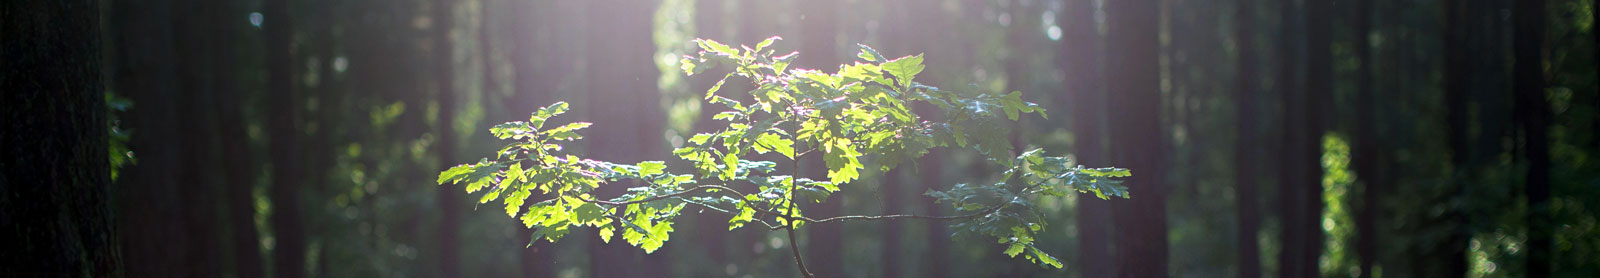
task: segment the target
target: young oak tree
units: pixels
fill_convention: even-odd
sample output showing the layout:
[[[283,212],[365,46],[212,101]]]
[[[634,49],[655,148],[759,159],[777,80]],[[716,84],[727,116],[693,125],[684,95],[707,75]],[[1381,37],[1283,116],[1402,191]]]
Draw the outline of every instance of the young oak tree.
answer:
[[[677,216],[688,206],[735,216],[727,223],[730,230],[757,224],[762,228],[786,231],[799,271],[810,278],[793,233],[809,224],[906,218],[954,222],[955,234],[995,238],[1008,256],[1020,256],[1046,267],[1061,267],[1061,262],[1034,245],[1035,238],[1046,226],[1044,216],[1033,207],[1039,198],[1063,197],[1071,192],[1094,193],[1098,198],[1129,197],[1127,188],[1114,178],[1130,176],[1128,169],[1084,167],[1036,149],[1014,156],[1006,120],[1014,121],[1027,112],[1045,116],[1043,108],[1022,100],[1020,92],[997,94],[936,88],[912,81],[925,68],[921,54],[889,60],[868,46],[860,45],[859,62],[840,66],[836,73],[788,68],[798,53],[776,56],[769,46],[782,38],[772,37],[755,45],[736,48],[712,40],[696,39],[701,52],[681,59],[683,72],[693,75],[717,66],[732,68],[705,94],[705,101],[728,108],[712,118],[727,123],[719,132],[696,134],[672,154],[695,166],[687,175],[667,171],[664,161],[647,161],[630,164],[587,159],[563,151],[561,142],[583,139],[578,131],[592,125],[582,121],[547,128],[546,123],[569,109],[562,101],[539,109],[526,121],[503,123],[489,129],[495,137],[512,141],[489,158],[451,168],[439,174],[438,183],[464,184],[468,194],[484,191],[480,204],[501,200],[507,214],[534,230],[533,240],[557,241],[577,227],[594,227],[606,243],[619,233],[625,241],[650,253],[669,240]],[[795,203],[820,201],[850,185],[868,165],[884,171],[922,156],[934,148],[963,148],[976,151],[1005,171],[990,183],[957,184],[945,190],[925,193],[961,213],[953,216],[879,215],[807,216]],[[717,95],[722,85],[735,76],[751,81],[750,104]],[[824,157],[827,177],[799,176],[798,159],[810,155]],[[645,186],[629,188],[621,196],[595,196],[595,189],[620,180],[638,180]],[[921,120],[910,108],[920,102],[939,107],[943,122]],[[757,154],[780,153],[789,169],[780,169],[778,162],[753,159]],[[755,184],[759,190],[744,193],[733,188],[735,183]],[[528,200],[536,191],[549,199]]]

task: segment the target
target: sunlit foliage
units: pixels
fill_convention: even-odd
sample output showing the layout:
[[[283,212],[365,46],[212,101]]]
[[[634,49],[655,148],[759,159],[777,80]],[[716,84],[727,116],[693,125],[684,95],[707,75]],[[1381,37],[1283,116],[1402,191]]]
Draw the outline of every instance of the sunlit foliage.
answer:
[[[728,224],[729,230],[751,226],[792,231],[810,223],[907,218],[955,221],[956,233],[992,237],[1005,246],[1004,253],[1051,267],[1061,268],[1061,262],[1034,245],[1034,238],[1047,227],[1044,216],[1033,207],[1038,199],[1064,197],[1071,192],[1091,193],[1101,198],[1130,197],[1117,178],[1131,175],[1127,169],[1085,167],[1036,149],[1016,155],[1007,139],[1009,122],[1031,113],[1046,116],[1042,107],[1022,100],[1021,92],[998,94],[967,90],[942,89],[912,81],[924,68],[922,54],[891,59],[862,44],[857,62],[840,66],[836,72],[789,68],[797,53],[774,56],[773,44],[781,38],[772,37],[753,46],[736,47],[705,39],[695,40],[702,51],[679,61],[685,74],[702,74],[713,67],[732,69],[703,95],[706,102],[727,108],[712,118],[727,123],[717,132],[696,134],[672,154],[694,166],[692,170],[671,172],[663,161],[624,163],[591,160],[564,151],[563,143],[584,138],[579,132],[591,124],[586,122],[555,124],[553,118],[569,111],[564,101],[540,109],[527,120],[500,124],[489,130],[497,138],[512,141],[490,158],[450,168],[439,175],[437,183],[463,184],[467,193],[485,192],[478,202],[502,201],[506,213],[536,231],[533,238],[557,241],[577,227],[595,227],[600,238],[608,243],[619,233],[626,242],[652,253],[669,240],[676,218],[688,207],[734,215]],[[922,156],[934,148],[973,149],[1002,171],[995,181],[956,185],[945,191],[931,191],[926,194],[953,206],[960,216],[883,215],[807,216],[795,203],[820,202],[838,191],[873,185],[853,184],[867,167],[886,171]],[[797,176],[801,158],[821,155],[827,169],[826,177]],[[747,102],[737,101],[719,90],[734,76],[752,83]],[[945,121],[926,121],[911,109],[920,102],[936,107]],[[594,196],[599,186],[627,186],[630,180],[639,181],[622,196]],[[761,161],[757,155],[778,153],[789,162]],[[747,183],[759,186],[755,192],[739,192],[730,184]]]

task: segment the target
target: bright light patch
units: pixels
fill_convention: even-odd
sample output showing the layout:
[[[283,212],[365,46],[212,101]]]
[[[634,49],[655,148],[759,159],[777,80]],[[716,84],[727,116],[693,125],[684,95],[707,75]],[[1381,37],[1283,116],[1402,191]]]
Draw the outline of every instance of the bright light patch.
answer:
[[[260,28],[262,24],[264,19],[262,14],[258,12],[253,12],[248,15],[248,19],[251,25],[255,27]]]

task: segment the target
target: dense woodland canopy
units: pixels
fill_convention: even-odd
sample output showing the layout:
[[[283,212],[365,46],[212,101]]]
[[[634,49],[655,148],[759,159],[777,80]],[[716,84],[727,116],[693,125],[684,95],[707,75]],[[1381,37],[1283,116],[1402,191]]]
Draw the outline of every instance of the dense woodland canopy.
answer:
[[[819,277],[1588,277],[1600,274],[1600,36],[1593,0],[745,0],[240,0],[0,1],[0,192],[0,277],[798,277],[795,254]],[[567,150],[610,161],[667,161],[671,169],[694,169],[671,151],[712,126],[719,108],[702,100],[721,74],[683,75],[679,58],[699,52],[695,37],[748,46],[776,34],[779,53],[800,52],[795,67],[831,71],[855,61],[859,42],[893,58],[922,53],[927,65],[918,82],[997,93],[1017,91],[1049,112],[1050,118],[1023,116],[1008,139],[1016,151],[1042,148],[1089,165],[1128,168],[1129,199],[1071,195],[1035,204],[1049,222],[1034,243],[1064,262],[1059,270],[1007,256],[991,237],[954,236],[949,223],[914,219],[812,224],[798,234],[798,253],[783,229],[726,229],[730,216],[688,210],[669,242],[651,254],[580,229],[557,243],[530,240],[534,232],[455,185],[438,185],[437,173],[495,152],[504,144],[486,130],[498,123],[525,120],[541,106],[564,100],[573,106],[566,119],[595,123]],[[807,216],[959,213],[923,193],[996,177],[998,170],[976,152],[937,150],[893,171],[863,170],[859,181],[806,210]],[[749,83],[729,82],[723,92],[755,90]]]

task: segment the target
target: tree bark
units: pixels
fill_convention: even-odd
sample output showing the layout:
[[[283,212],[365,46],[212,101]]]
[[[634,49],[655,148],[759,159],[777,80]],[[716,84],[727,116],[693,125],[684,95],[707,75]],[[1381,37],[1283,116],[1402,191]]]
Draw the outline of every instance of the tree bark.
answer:
[[[274,249],[274,272],[278,278],[306,277],[306,240],[300,211],[299,194],[299,181],[298,156],[297,97],[293,90],[292,49],[291,39],[292,29],[287,0],[268,0],[263,3],[263,18],[264,46],[267,69],[267,89],[269,146],[272,166],[272,185],[268,191],[273,203],[270,219],[275,240]]]
[[[511,50],[512,78],[512,91],[508,100],[504,102],[505,109],[512,119],[523,119],[539,107],[550,104],[549,99],[555,86],[551,84],[560,79],[554,70],[544,69],[560,68],[559,64],[540,59],[557,59],[540,56],[542,52],[560,53],[560,50],[548,46],[553,44],[540,45],[535,36],[549,34],[548,29],[542,28],[557,20],[551,18],[557,14],[545,12],[547,8],[555,3],[531,1],[509,1],[502,5],[514,10],[518,16],[512,16],[511,26],[532,26],[533,33],[521,28],[507,28],[503,33],[510,34],[514,46]],[[522,277],[534,278],[551,277],[555,275],[552,269],[554,264],[553,243],[544,240],[532,241],[518,253]],[[521,238],[531,238],[532,230],[517,224]],[[501,6],[492,4],[483,7]]]
[[[7,92],[0,97],[0,114],[4,120],[0,127],[0,194],[0,225],[6,228],[0,234],[0,244],[6,251],[0,254],[0,276],[97,277],[117,277],[123,275],[112,208],[108,153],[108,122],[102,81],[99,1],[11,1],[0,3],[0,82]]]
[[[1305,262],[1299,257],[1307,247],[1308,239],[1304,238],[1304,223],[1309,222],[1301,208],[1296,206],[1305,189],[1302,182],[1309,173],[1305,173],[1306,168],[1289,162],[1301,162],[1303,153],[1298,151],[1304,144],[1303,120],[1305,105],[1304,97],[1296,86],[1295,46],[1296,40],[1294,25],[1299,15],[1299,11],[1292,0],[1279,1],[1280,26],[1278,50],[1279,75],[1274,82],[1275,89],[1280,95],[1282,108],[1281,137],[1278,158],[1281,164],[1279,174],[1277,214],[1280,228],[1280,251],[1278,255],[1277,266],[1278,275],[1285,278],[1300,277],[1304,274]]]
[[[1377,123],[1375,92],[1373,86],[1373,62],[1369,37],[1372,28],[1371,17],[1372,9],[1370,0],[1356,0],[1354,6],[1355,11],[1354,26],[1354,51],[1359,63],[1356,72],[1357,77],[1356,98],[1357,124],[1356,124],[1354,154],[1352,159],[1360,186],[1361,202],[1355,217],[1357,238],[1356,249],[1360,268],[1359,277],[1366,278],[1373,276],[1372,270],[1377,259],[1378,237],[1376,226],[1379,206],[1379,190],[1378,168],[1376,162],[1378,156],[1376,127]]]
[[[1443,28],[1445,65],[1443,69],[1444,96],[1446,105],[1449,134],[1447,141],[1451,151],[1452,174],[1450,182],[1452,187],[1446,199],[1464,198],[1466,190],[1476,168],[1472,147],[1472,134],[1469,130],[1470,120],[1469,114],[1470,82],[1468,75],[1473,69],[1473,64],[1468,61],[1473,41],[1468,39],[1472,24],[1465,19],[1469,13],[1464,1],[1444,1],[1445,16]],[[1455,225],[1436,252],[1441,253],[1442,276],[1451,277],[1463,277],[1467,275],[1469,258],[1467,254],[1471,237],[1466,229],[1469,219],[1461,208],[1452,208],[1444,215],[1447,225]]]
[[[1333,71],[1331,47],[1332,25],[1332,0],[1307,0],[1306,5],[1306,92],[1304,109],[1298,111],[1305,114],[1302,130],[1304,134],[1298,151],[1305,155],[1298,160],[1289,162],[1304,169],[1302,179],[1290,186],[1303,187],[1300,205],[1303,209],[1300,232],[1304,232],[1305,248],[1296,258],[1300,272],[1293,274],[1299,277],[1315,277],[1320,275],[1319,262],[1325,236],[1321,227],[1323,210],[1322,157],[1322,138],[1330,124],[1327,114],[1333,104]]]
[[[1550,117],[1549,106],[1545,99],[1545,79],[1543,63],[1543,51],[1545,36],[1545,0],[1522,0],[1517,2],[1513,8],[1514,27],[1517,31],[1513,35],[1514,61],[1514,95],[1518,119],[1523,125],[1524,146],[1528,167],[1524,190],[1530,215],[1528,219],[1528,240],[1525,249],[1527,253],[1527,277],[1536,278],[1550,277],[1552,269],[1552,230],[1548,203],[1551,193],[1549,176],[1550,158],[1547,128]]]
[[[1159,64],[1158,17],[1159,2],[1154,0],[1127,0],[1105,2],[1107,26],[1107,91],[1110,117],[1119,123],[1109,126],[1109,141],[1114,142],[1109,153],[1109,163],[1134,170],[1136,174],[1126,180],[1131,199],[1112,202],[1115,228],[1119,235],[1115,243],[1119,277],[1164,277],[1168,276],[1164,177],[1166,172],[1162,150],[1166,149],[1160,118],[1161,96]]]
[[[454,45],[451,33],[454,26],[454,0],[434,0],[432,9],[434,20],[432,39],[434,43],[433,54],[435,95],[438,105],[436,142],[432,143],[438,160],[438,167],[445,168],[455,164],[456,133],[454,129],[456,102],[456,93],[454,89]],[[440,274],[444,277],[461,277],[460,263],[459,228],[462,222],[461,216],[462,196],[454,190],[436,189],[436,202],[440,209],[440,217],[437,238]]]
[[[1237,212],[1238,273],[1240,278],[1253,278],[1260,277],[1259,247],[1257,237],[1260,224],[1257,170],[1258,131],[1256,126],[1261,115],[1257,111],[1257,87],[1255,83],[1258,78],[1255,45],[1255,0],[1235,0],[1235,46],[1237,58],[1237,69],[1235,75],[1236,138],[1235,153],[1235,168]]]

